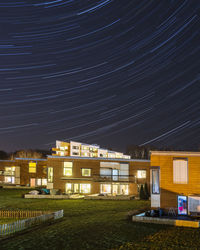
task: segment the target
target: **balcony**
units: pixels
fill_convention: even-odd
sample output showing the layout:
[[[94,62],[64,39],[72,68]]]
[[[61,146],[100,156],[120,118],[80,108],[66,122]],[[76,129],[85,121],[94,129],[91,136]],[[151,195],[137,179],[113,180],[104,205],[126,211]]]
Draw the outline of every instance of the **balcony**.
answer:
[[[93,175],[93,181],[100,182],[129,182],[136,183],[136,179],[135,176],[127,175]]]

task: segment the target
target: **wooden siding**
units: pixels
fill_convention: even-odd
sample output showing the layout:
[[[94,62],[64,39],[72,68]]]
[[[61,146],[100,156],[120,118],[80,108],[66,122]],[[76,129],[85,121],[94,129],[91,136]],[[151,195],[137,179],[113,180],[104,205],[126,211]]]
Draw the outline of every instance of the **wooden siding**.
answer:
[[[162,154],[151,154],[151,166],[160,166],[160,178],[161,200],[161,208],[177,208],[177,195],[185,195],[187,196],[193,194],[200,194],[200,155],[194,155],[194,153],[191,157],[189,154],[185,154],[181,153],[180,154],[176,154],[173,152],[171,156],[170,153],[161,155]],[[182,158],[187,158],[188,162],[188,183],[186,184],[174,184],[173,181],[173,159],[178,159],[177,158],[184,159]]]

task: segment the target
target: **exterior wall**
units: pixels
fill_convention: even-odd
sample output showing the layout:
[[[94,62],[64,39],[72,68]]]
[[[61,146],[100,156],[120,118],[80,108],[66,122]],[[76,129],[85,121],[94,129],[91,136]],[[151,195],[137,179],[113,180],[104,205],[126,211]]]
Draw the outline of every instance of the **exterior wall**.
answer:
[[[46,160],[34,159],[20,160],[22,159],[16,159],[16,165],[19,166],[20,166],[20,185],[30,186],[30,180],[31,178],[40,179],[46,179],[47,177],[47,162]],[[36,168],[36,173],[29,173],[29,162],[35,162],[37,163]]]
[[[16,185],[29,186],[30,184],[30,180],[31,178],[40,179],[46,179],[47,177],[47,162],[46,160],[36,159],[20,159],[18,158],[12,161],[0,161],[0,171],[4,171],[5,171],[5,167],[15,167],[15,173],[11,176],[15,177],[15,183],[12,183]],[[36,173],[29,173],[29,163],[30,161],[35,162],[37,162],[36,171]],[[1,173],[3,174],[0,174],[0,181],[3,183],[1,184],[6,184],[5,181],[5,174]]]
[[[147,183],[149,186],[149,171],[150,161],[124,161],[123,159],[118,161],[110,159],[111,160],[94,158],[90,159],[77,159],[74,157],[65,158],[59,157],[48,157],[47,166],[49,167],[53,167],[53,188],[60,190],[63,194],[65,191],[65,187],[66,183],[76,183],[76,184],[80,183],[91,184],[91,194],[100,193],[100,184],[129,184],[129,194],[132,195],[138,196],[138,184],[142,184]],[[129,163],[129,181],[125,181],[119,180],[115,181],[111,180],[104,180],[100,175],[100,162],[110,162]],[[72,176],[64,176],[63,170],[64,162],[73,162]],[[136,179],[137,174],[137,170],[146,170],[146,178],[142,179]],[[86,177],[82,176],[81,168],[87,168],[91,169],[91,177]]]
[[[193,194],[200,194],[200,153],[177,152],[173,152],[163,153],[158,154],[153,152],[151,154],[151,166],[160,166],[160,207],[164,209],[177,208],[177,195],[183,195],[187,196]],[[188,162],[188,184],[173,184],[173,159],[174,159],[181,158],[179,159],[187,158]]]
[[[15,166],[15,161],[9,160],[0,160],[0,185],[5,182],[5,174],[4,176],[5,167],[11,167]],[[13,175],[11,176],[15,177],[15,175]]]

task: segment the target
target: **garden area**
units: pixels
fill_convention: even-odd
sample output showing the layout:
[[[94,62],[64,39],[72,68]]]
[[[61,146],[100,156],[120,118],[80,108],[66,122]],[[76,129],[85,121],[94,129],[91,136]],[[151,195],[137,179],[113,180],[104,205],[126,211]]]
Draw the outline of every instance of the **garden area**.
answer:
[[[16,233],[10,238],[0,238],[0,249],[90,249],[166,249],[199,249],[200,243],[200,233],[199,229],[179,228],[163,225],[158,225],[139,223],[134,223],[127,217],[128,211],[148,209],[150,205],[149,201],[130,200],[128,201],[91,200],[56,200],[34,199],[25,199],[22,197],[26,190],[22,190],[0,189],[0,209],[55,210],[64,209],[64,217],[54,222],[47,222],[41,225],[34,226],[33,228]]]

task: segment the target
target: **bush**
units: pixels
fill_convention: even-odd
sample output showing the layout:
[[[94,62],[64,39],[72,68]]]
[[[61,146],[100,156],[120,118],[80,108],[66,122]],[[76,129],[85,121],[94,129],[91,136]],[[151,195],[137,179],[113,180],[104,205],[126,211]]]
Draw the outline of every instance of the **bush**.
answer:
[[[144,190],[143,185],[141,185],[140,192],[140,198],[141,200],[145,200],[146,198],[146,196]]]

